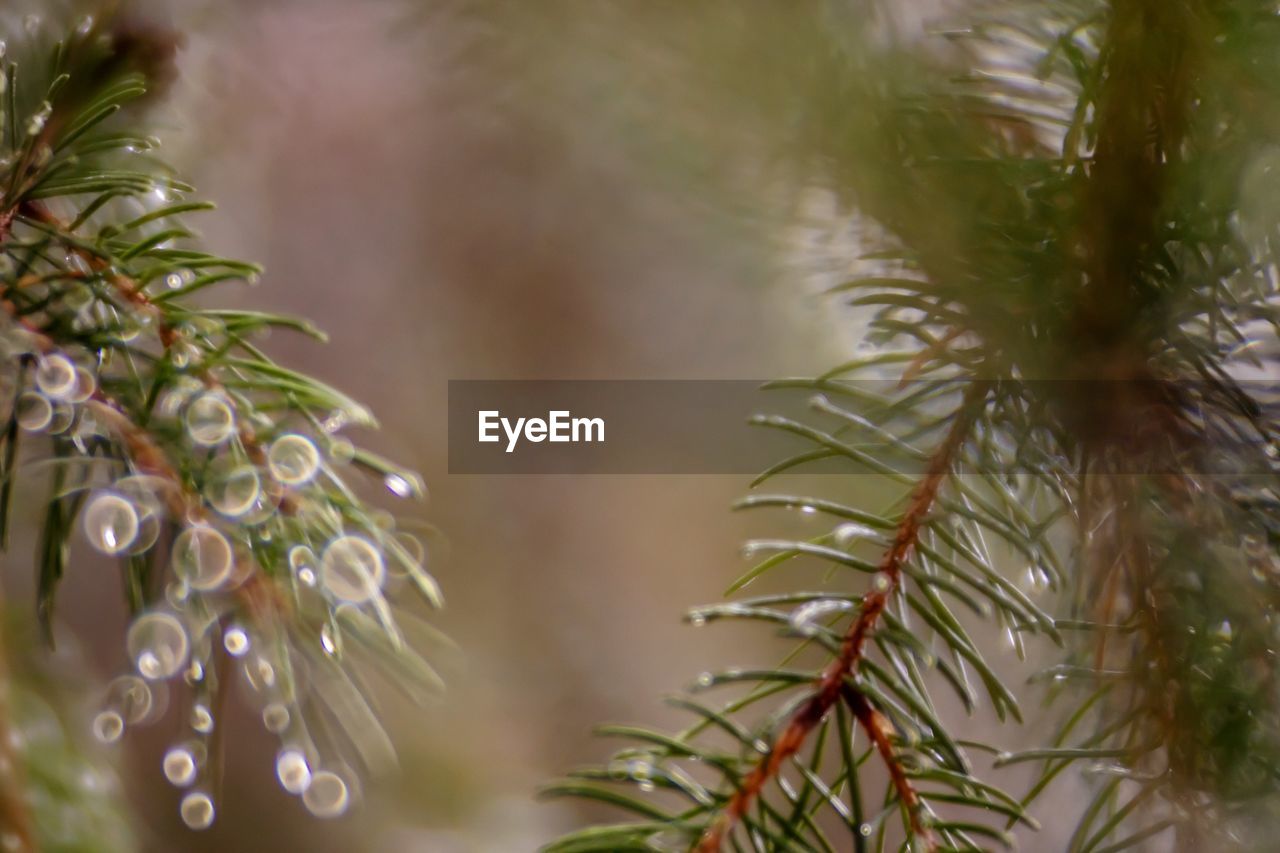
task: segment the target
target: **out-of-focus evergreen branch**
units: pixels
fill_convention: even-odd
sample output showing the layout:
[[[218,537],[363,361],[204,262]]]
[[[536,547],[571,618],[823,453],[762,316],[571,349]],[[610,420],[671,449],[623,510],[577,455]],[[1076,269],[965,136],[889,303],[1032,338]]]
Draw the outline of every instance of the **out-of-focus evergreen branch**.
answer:
[[[1280,820],[1280,714],[1275,699],[1280,592],[1276,330],[1280,327],[1276,190],[1280,164],[1280,22],[1272,5],[1251,0],[996,1],[963,9],[945,54],[864,32],[818,3],[803,49],[772,32],[743,42],[762,54],[778,104],[803,154],[804,174],[847,204],[859,227],[847,279],[831,288],[865,329],[860,353],[821,376],[775,384],[814,391],[809,420],[762,416],[755,423],[807,443],[761,476],[755,486],[819,462],[838,462],[905,493],[903,512],[876,512],[840,499],[785,493],[752,496],[740,506],[829,518],[829,532],[748,543],[763,558],[733,585],[734,600],[693,610],[689,621],[744,620],[776,626],[799,642],[781,664],[706,674],[679,704],[697,720],[679,733],[609,729],[631,740],[607,767],[577,770],[548,793],[589,798],[630,812],[630,822],[585,828],[550,845],[551,852],[687,849],[985,849],[1006,844],[1068,770],[1077,769],[1088,794],[1066,848],[1076,853],[1167,843],[1180,850],[1265,848]],[[1015,752],[965,736],[934,694],[945,690],[970,714],[984,701],[999,719],[1022,719],[1018,693],[976,626],[987,622],[1019,658],[1034,644],[1057,660],[1032,679],[1062,723],[1048,745]],[[890,578],[881,562],[898,549],[924,464],[964,425],[947,470]],[[748,585],[812,561],[831,570],[822,587],[745,596]],[[974,765],[983,753],[998,768],[1029,763],[1038,769],[1024,796],[1007,794]],[[848,700],[824,699],[814,686],[836,685]],[[736,691],[717,704],[702,700],[707,690]],[[988,388],[974,410],[959,401]]]

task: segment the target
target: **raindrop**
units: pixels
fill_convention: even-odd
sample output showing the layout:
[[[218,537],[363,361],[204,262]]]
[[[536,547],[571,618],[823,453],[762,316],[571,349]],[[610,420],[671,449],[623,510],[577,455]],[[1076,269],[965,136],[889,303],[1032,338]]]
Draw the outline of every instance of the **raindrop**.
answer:
[[[891,586],[891,581],[888,575],[884,572],[877,572],[873,579],[872,584],[873,588],[876,592],[883,593],[888,591]]]
[[[204,668],[199,661],[192,660],[184,674],[184,679],[189,685],[193,685],[197,684],[204,679]]]
[[[389,473],[384,478],[384,485],[391,493],[400,498],[408,498],[420,493],[421,489],[404,476],[394,473]]]
[[[304,805],[315,817],[328,818],[339,816],[347,809],[349,802],[349,795],[346,783],[335,773],[328,771],[319,771],[313,775],[303,794]]]
[[[858,832],[864,837],[868,837],[872,834],[873,830],[872,826],[866,822],[859,825]]]
[[[707,618],[705,614],[699,611],[691,611],[688,618],[691,625],[695,627],[701,627],[705,625],[707,621]]]
[[[875,537],[876,533],[871,527],[851,522],[842,524],[836,527],[833,533],[834,542],[838,547],[847,549],[857,541]]]
[[[301,794],[306,791],[311,783],[312,777],[306,758],[300,751],[293,749],[288,749],[283,751],[278,755],[276,763],[276,771],[279,781],[286,792],[295,795]]]
[[[194,781],[196,776],[196,760],[191,750],[185,747],[173,747],[163,757],[162,766],[165,777],[173,785],[179,787],[186,787]]]
[[[250,687],[256,691],[260,691],[272,688],[276,683],[276,675],[275,668],[267,658],[258,655],[251,662],[247,662],[244,666],[244,675]]]
[[[301,582],[307,586],[314,586],[316,581],[315,568],[317,559],[313,550],[305,545],[296,545],[290,549],[288,556],[290,565]]]
[[[326,623],[321,630],[320,639],[322,648],[326,654],[332,656],[337,654],[340,648],[340,643],[335,634],[330,624]]]
[[[149,680],[158,680],[172,676],[185,666],[190,649],[188,636],[181,623],[172,614],[157,612],[142,615],[135,620],[129,629],[126,639],[127,648],[140,674]]]
[[[138,723],[145,719],[152,710],[154,699],[152,691],[142,679],[132,675],[125,675],[114,680],[109,687],[113,707],[117,708],[124,721],[131,723]]]
[[[57,353],[41,356],[35,371],[35,382],[38,389],[51,398],[56,399],[66,399],[75,391],[77,382],[76,367],[72,361],[64,355]]]
[[[119,495],[111,492],[102,492],[93,496],[85,507],[83,515],[83,527],[90,544],[100,552],[110,555],[117,555],[129,548],[137,536],[139,528],[139,518],[133,504]]]
[[[95,738],[101,742],[108,744],[116,742],[122,735],[124,728],[124,722],[120,714],[114,711],[104,711],[96,715],[92,723],[92,728]]]
[[[384,581],[385,567],[382,555],[372,543],[360,536],[344,535],[332,541],[326,548],[321,559],[320,574],[321,584],[328,593],[341,600],[356,603],[365,602],[377,595]]]
[[[203,704],[198,703],[193,706],[191,714],[191,726],[197,732],[203,734],[208,734],[214,729],[214,721],[211,713],[208,707]]]
[[[278,734],[286,729],[290,722],[290,714],[287,708],[281,703],[270,703],[263,711],[262,717],[265,728],[270,732]]]
[[[204,591],[215,589],[223,584],[231,573],[233,558],[231,546],[223,534],[208,525],[194,525],[183,530],[174,541],[171,560],[175,574],[194,589]]]
[[[172,290],[175,290],[183,286],[184,282],[181,274],[177,272],[171,272],[165,278],[165,283],[168,288]]]
[[[250,646],[250,641],[246,632],[241,627],[232,627],[227,630],[224,635],[224,646],[227,652],[235,657],[241,657],[247,652]]]
[[[25,392],[19,396],[15,404],[16,420],[20,427],[28,431],[34,432],[42,430],[47,427],[52,419],[53,411],[52,405],[48,399],[42,395],[34,392]]]
[[[84,367],[76,367],[76,378],[74,390],[67,396],[68,402],[80,403],[89,399],[96,392],[97,382],[93,373]]]
[[[268,452],[268,466],[273,477],[283,485],[300,485],[312,479],[319,467],[319,454],[313,442],[305,436],[297,434],[286,434],[277,439],[271,446]]]
[[[249,465],[241,465],[214,477],[206,491],[206,495],[214,509],[223,515],[234,518],[244,515],[254,508],[261,494],[261,484],[257,469]]]
[[[185,416],[187,430],[193,442],[205,446],[216,446],[228,440],[235,431],[235,416],[231,404],[224,395],[214,392],[199,395],[190,403]]]
[[[215,811],[213,803],[209,796],[202,792],[190,792],[182,800],[180,806],[180,814],[183,821],[190,829],[199,830],[208,828],[213,822]]]
[[[354,457],[355,451],[354,445],[348,440],[339,438],[330,442],[328,450],[330,456],[335,462],[344,463],[350,462]]]
[[[803,635],[811,636],[817,633],[820,627],[818,623],[823,618],[839,612],[846,612],[851,610],[855,607],[851,601],[844,599],[822,599],[808,602],[796,608],[792,613],[789,620],[790,626],[793,630]]]
[[[1049,586],[1049,577],[1042,567],[1032,565],[1027,568],[1024,574],[1024,587],[1030,594],[1038,594],[1046,590]]]

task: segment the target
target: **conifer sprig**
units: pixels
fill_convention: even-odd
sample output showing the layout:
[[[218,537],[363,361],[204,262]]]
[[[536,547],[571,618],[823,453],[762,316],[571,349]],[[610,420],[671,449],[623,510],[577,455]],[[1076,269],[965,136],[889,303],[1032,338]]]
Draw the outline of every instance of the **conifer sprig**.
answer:
[[[204,253],[183,217],[208,208],[156,158],[141,104],[167,78],[174,37],[114,14],[65,26],[0,12],[10,50],[0,65],[0,303],[8,320],[0,337],[6,405],[0,440],[0,531],[19,505],[15,483],[41,473],[50,483],[38,550],[38,616],[50,640],[56,599],[76,536],[119,562],[124,598],[135,616],[125,641],[135,672],[114,680],[93,731],[106,743],[153,716],[152,682],[185,680],[186,732],[165,756],[163,772],[183,790],[182,817],[194,829],[213,821],[222,727],[215,711],[232,678],[243,679],[260,702],[264,725],[281,739],[276,764],[280,784],[320,817],[342,814],[357,795],[356,764],[379,770],[394,759],[390,744],[365,696],[368,672],[379,671],[417,702],[440,690],[440,679],[414,646],[438,638],[421,617],[389,603],[393,589],[411,586],[433,607],[441,604],[421,539],[359,495],[357,475],[365,471],[397,498],[423,497],[420,477],[352,444],[342,429],[377,425],[367,408],[320,380],[275,362],[255,340],[274,328],[325,337],[305,320],[252,310],[202,307],[205,289],[226,283],[257,281],[257,265]]]
[[[551,851],[688,849],[777,850],[986,849],[1011,843],[1010,829],[1032,826],[1052,783],[1074,768],[1090,790],[1067,849],[1111,852],[1154,842],[1179,849],[1261,849],[1274,834],[1279,803],[1280,715],[1275,704],[1277,563],[1276,410],[1269,384],[1244,378],[1273,371],[1278,278],[1272,172],[1277,166],[1280,22],[1271,5],[1247,0],[1054,0],[982,4],[944,34],[954,49],[947,55],[842,30],[808,53],[815,119],[810,138],[832,187],[876,239],[835,292],[867,326],[865,352],[819,377],[777,383],[814,390],[812,419],[757,418],[811,445],[763,474],[756,486],[823,459],[874,475],[901,495],[897,511],[877,512],[821,496],[752,495],[741,506],[798,511],[832,520],[830,531],[808,539],[760,539],[747,548],[768,555],[733,585],[734,601],[693,610],[689,621],[746,620],[774,625],[801,641],[781,665],[705,674],[693,694],[673,700],[698,720],[675,735],[634,727],[605,729],[632,741],[606,768],[578,770],[548,793],[586,797],[630,811],[632,821],[583,829],[548,846]],[[1001,720],[1023,718],[1018,696],[976,627],[992,623],[1012,651],[1066,654],[1032,680],[1062,723],[1049,745],[1016,753],[967,737],[942,693],[971,714],[984,704]],[[831,569],[825,588],[744,597],[749,583],[817,560]],[[992,785],[981,762],[994,768],[1032,762],[1040,771],[1021,797]],[[700,695],[711,688],[737,691],[713,704]]]

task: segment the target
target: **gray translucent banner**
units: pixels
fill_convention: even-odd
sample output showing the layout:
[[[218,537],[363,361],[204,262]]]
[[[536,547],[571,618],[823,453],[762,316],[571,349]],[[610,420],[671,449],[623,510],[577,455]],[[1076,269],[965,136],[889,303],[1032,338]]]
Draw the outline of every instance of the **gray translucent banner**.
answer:
[[[878,467],[907,475],[921,472],[943,426],[963,395],[966,382],[829,381],[687,380],[450,380],[449,385],[449,471],[454,474],[757,474],[788,459],[809,454],[797,471],[828,474],[875,474]],[[1059,420],[1081,415],[1085,431],[1101,416],[1123,409],[1131,421],[1116,429],[1129,445],[1117,447],[1104,467],[1112,473],[1175,469],[1207,474],[1274,475],[1274,451],[1263,441],[1260,426],[1273,420],[1278,383],[1257,381],[1239,383],[1243,393],[1211,383],[1149,383],[1121,388],[1117,382],[1003,382],[991,392],[1006,407],[1010,400],[1047,401],[1059,407]],[[1017,466],[1006,437],[988,438],[986,450],[976,446],[957,463],[961,473],[1004,471]],[[1167,437],[1146,433],[1146,425],[1166,422],[1171,411],[1194,451],[1160,456]],[[1159,456],[1153,467],[1147,449]]]

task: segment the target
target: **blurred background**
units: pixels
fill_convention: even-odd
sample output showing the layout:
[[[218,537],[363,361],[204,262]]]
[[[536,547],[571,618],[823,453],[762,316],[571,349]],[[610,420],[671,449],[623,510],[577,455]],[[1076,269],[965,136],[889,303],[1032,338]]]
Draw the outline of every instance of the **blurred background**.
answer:
[[[822,371],[857,342],[856,327],[817,295],[851,251],[836,201],[820,185],[808,186],[782,152],[797,148],[806,103],[788,84],[804,68],[808,29],[842,22],[799,19],[778,3],[519,3],[418,0],[226,0],[216,3],[172,1],[148,9],[187,35],[170,101],[158,114],[166,157],[221,209],[192,221],[216,252],[263,261],[268,272],[253,292],[221,291],[211,301],[307,315],[331,334],[328,347],[278,334],[266,348],[362,398],[380,415],[384,430],[358,440],[424,473],[432,498],[418,512],[446,533],[432,560],[449,605],[437,622],[463,650],[443,665],[451,690],[439,707],[418,708],[388,694],[380,707],[400,754],[400,772],[365,781],[361,808],[336,823],[317,821],[279,788],[273,773],[274,746],[253,711],[228,709],[227,768],[216,824],[200,835],[185,830],[159,762],[177,726],[169,720],[131,734],[109,754],[137,814],[136,834],[146,850],[529,851],[586,819],[577,804],[535,802],[537,786],[576,764],[605,759],[612,744],[591,738],[591,725],[605,721],[677,722],[659,700],[719,664],[773,660],[783,648],[764,631],[682,626],[685,608],[716,599],[743,567],[738,546],[760,522],[727,511],[748,485],[745,477],[463,477],[447,473],[446,382],[458,378],[765,378]],[[83,713],[91,717],[97,686],[125,669],[125,611],[114,572],[85,551],[76,554],[61,603],[58,654],[70,671],[84,672]],[[30,602],[30,542],[19,540],[4,559],[11,599]],[[896,26],[916,28],[934,9],[909,3]]]

